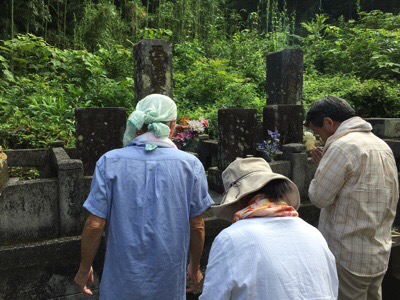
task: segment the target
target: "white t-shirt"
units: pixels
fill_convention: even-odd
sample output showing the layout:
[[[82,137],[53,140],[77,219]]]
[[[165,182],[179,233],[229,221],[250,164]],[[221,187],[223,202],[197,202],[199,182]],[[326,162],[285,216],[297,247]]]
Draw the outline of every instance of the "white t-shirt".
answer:
[[[288,300],[301,299],[308,300],[337,299],[338,283],[335,259],[321,233],[314,227],[297,217],[273,217],[271,218],[255,218],[240,220],[224,230],[217,236],[212,245],[207,267],[201,300],[243,299],[254,300],[260,299],[281,300]]]

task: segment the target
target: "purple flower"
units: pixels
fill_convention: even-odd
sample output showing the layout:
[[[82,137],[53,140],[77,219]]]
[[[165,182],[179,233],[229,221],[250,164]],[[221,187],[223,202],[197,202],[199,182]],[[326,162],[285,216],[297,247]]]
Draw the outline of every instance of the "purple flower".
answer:
[[[269,137],[265,140],[259,145],[258,145],[257,149],[263,152],[265,155],[268,161],[274,161],[277,155],[281,154],[282,152],[279,148],[280,141],[279,140],[280,135],[278,131],[274,131],[268,130],[267,132]]]

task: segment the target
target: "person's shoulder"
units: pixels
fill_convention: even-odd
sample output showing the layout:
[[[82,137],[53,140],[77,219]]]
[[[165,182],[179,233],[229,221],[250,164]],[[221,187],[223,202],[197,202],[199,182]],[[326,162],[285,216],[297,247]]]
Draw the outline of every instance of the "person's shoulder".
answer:
[[[371,150],[373,149],[381,151],[382,150],[390,150],[389,145],[382,139],[377,136],[371,132],[359,132],[355,131],[357,132],[352,132],[340,138],[331,145],[333,145],[343,150],[350,149],[359,149],[360,151],[367,150]]]
[[[232,235],[236,234],[235,233],[235,229],[232,229],[234,224],[233,224],[228,227],[222,230],[215,238],[213,243],[224,245],[228,244],[232,239]]]
[[[169,158],[171,158],[175,160],[185,161],[197,166],[198,166],[202,165],[201,161],[195,156],[197,155],[187,152],[174,148],[163,148],[164,152],[168,157]]]
[[[174,153],[174,156],[188,159],[192,160],[196,160],[197,159],[196,155],[176,148],[168,148],[169,151]]]
[[[228,227],[221,231],[220,236],[221,234],[221,238],[225,238],[235,239],[237,235],[238,236],[242,236],[244,232],[250,231],[251,232],[254,230],[255,226],[262,224],[265,220],[271,219],[273,218],[248,218],[250,219],[246,219],[238,221],[232,224]]]
[[[318,228],[307,222],[300,217],[295,217],[297,218],[291,218],[295,221],[296,231],[300,233],[303,238],[307,237],[310,239],[325,241],[325,240],[322,234],[318,229]]]
[[[102,157],[107,158],[116,158],[127,155],[130,152],[135,148],[130,146],[129,147],[117,148],[109,151],[102,155]]]

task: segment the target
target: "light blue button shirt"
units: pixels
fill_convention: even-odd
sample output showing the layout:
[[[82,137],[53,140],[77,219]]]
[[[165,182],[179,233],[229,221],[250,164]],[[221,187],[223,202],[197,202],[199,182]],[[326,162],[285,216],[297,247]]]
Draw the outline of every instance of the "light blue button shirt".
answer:
[[[153,151],[145,151],[144,145],[132,143],[127,147],[110,151],[102,156],[97,163],[91,186],[91,191],[83,207],[96,216],[107,219],[106,240],[107,245],[104,268],[100,288],[100,299],[185,299],[187,254],[190,240],[190,228],[189,219],[198,216],[214,203],[208,193],[207,182],[203,166],[195,156],[176,149],[159,147]]]

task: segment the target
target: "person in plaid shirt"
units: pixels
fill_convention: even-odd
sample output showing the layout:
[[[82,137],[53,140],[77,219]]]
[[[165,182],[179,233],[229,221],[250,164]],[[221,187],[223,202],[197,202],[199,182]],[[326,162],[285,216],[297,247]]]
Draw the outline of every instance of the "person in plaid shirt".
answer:
[[[315,148],[311,150],[312,162],[318,166],[314,177],[309,188],[309,197],[312,203],[321,209],[319,228],[336,259],[339,281],[339,300],[346,299],[356,300],[361,299],[382,299],[381,292],[381,284],[385,273],[387,269],[391,247],[391,227],[395,216],[399,193],[398,173],[392,150],[386,143],[371,132],[372,126],[361,118],[356,116],[353,108],[345,100],[332,96],[313,102],[308,111],[305,124],[326,143],[324,148]]]

